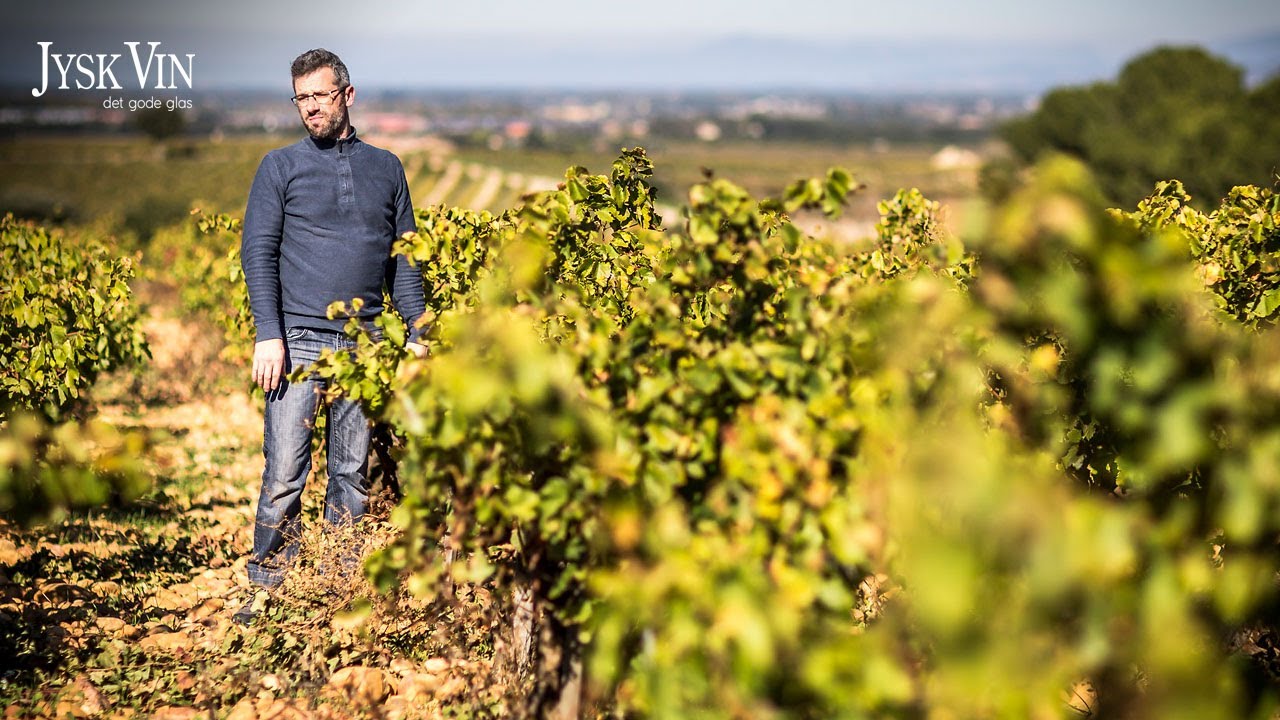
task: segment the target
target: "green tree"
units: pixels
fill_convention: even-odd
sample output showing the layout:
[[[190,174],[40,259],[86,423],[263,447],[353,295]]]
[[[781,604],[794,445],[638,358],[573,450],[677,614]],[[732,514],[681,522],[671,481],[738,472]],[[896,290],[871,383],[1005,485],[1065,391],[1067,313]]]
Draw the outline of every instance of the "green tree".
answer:
[[[1280,104],[1280,94],[1275,79],[1251,92],[1245,87],[1241,68],[1196,47],[1161,47],[1129,61],[1114,82],[1056,89],[1047,94],[1035,113],[1007,124],[1002,134],[1022,163],[1029,163],[1050,152],[1062,152],[1081,159],[1092,167],[1107,198],[1116,204],[1131,205],[1148,194],[1157,181],[1178,176],[1197,203],[1212,205],[1239,184],[1270,184],[1276,153],[1266,151],[1277,143],[1276,106]]]

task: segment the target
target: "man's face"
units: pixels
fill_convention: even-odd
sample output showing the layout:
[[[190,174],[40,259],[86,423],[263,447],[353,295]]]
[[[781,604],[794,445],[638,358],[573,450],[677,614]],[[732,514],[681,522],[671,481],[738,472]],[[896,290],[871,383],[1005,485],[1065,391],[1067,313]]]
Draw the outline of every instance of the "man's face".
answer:
[[[296,96],[331,93],[334,100],[327,105],[317,101],[329,99],[322,95],[317,99],[302,100],[297,105],[303,123],[309,134],[316,139],[336,139],[345,133],[349,125],[349,107],[354,98],[354,88],[349,86],[338,92],[339,87],[332,69],[328,67],[323,67],[309,74],[295,78],[293,83]]]

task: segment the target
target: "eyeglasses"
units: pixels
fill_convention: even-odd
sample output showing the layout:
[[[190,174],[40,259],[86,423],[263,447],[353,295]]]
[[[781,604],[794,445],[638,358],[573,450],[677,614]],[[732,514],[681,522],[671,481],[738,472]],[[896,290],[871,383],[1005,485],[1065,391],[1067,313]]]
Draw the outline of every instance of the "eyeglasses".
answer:
[[[347,88],[343,86],[327,92],[297,95],[290,98],[291,102],[296,106],[302,106],[305,102],[313,100],[320,105],[330,105],[336,98],[336,94],[341,92]]]

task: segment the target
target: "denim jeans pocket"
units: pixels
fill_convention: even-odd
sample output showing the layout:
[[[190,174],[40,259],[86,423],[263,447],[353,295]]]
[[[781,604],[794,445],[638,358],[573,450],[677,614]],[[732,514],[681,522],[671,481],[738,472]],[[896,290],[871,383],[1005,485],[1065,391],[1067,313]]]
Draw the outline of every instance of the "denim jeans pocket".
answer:
[[[285,339],[291,341],[301,339],[307,333],[307,329],[303,327],[291,327],[286,329],[285,335]]]

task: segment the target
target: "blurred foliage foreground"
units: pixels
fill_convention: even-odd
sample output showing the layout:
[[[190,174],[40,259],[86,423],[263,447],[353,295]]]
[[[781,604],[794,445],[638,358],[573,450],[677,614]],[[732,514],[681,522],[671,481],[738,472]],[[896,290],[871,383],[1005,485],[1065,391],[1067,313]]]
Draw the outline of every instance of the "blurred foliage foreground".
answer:
[[[502,215],[430,207],[396,247],[422,268],[430,307],[430,358],[410,359],[393,341],[323,358],[316,369],[395,429],[403,500],[392,516],[402,534],[366,566],[374,581],[432,597],[458,582],[480,582],[532,599],[539,621],[529,656],[509,659],[526,673],[525,710],[537,715],[582,699],[596,712],[658,717],[1050,717],[1267,718],[1276,710],[1275,652],[1280,484],[1280,339],[1270,327],[1280,300],[1275,280],[1280,202],[1269,190],[1240,187],[1210,215],[1193,208],[1178,182],[1163,183],[1133,214],[1110,210],[1086,169],[1070,160],[1048,160],[965,244],[941,232],[936,205],[912,190],[883,203],[875,240],[850,249],[804,234],[789,217],[805,208],[836,213],[857,182],[842,170],[791,186],[781,199],[757,201],[724,179],[692,187],[681,220],[666,227],[655,213],[649,160],[639,150],[624,152],[607,176],[571,168],[562,186]],[[233,341],[248,342],[235,256],[193,239],[189,252],[217,260],[175,264],[203,269],[193,307],[218,307]],[[235,220],[203,218],[206,233],[235,237]],[[388,313],[379,321],[394,342],[404,338],[404,324]]]
[[[136,498],[149,486],[139,458],[146,440],[138,433],[124,433],[94,418],[86,393],[101,374],[122,367],[136,366],[150,357],[129,283],[134,274],[133,257],[117,258],[105,244],[93,238],[49,232],[6,215],[0,218],[0,512],[23,522],[45,519],[69,507],[98,506],[113,498]]]

